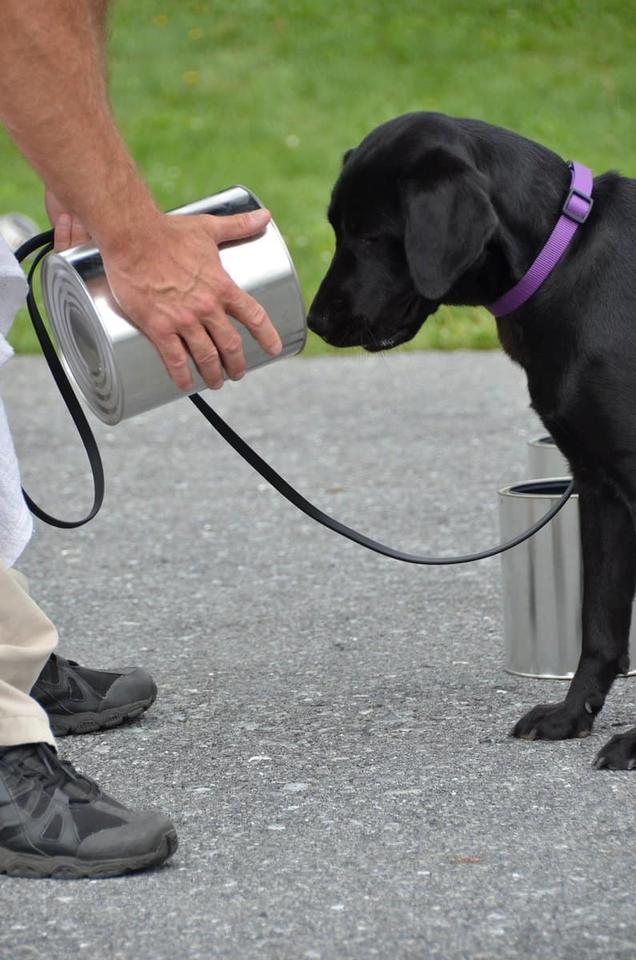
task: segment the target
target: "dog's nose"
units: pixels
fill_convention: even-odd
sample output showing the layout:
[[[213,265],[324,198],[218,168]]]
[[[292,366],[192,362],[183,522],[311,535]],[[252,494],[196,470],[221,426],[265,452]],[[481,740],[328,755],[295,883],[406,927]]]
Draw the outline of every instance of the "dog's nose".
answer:
[[[326,331],[328,326],[326,316],[322,313],[316,310],[311,306],[307,318],[308,329],[320,336],[323,336]]]
[[[324,299],[317,296],[310,308],[307,321],[310,330],[324,338],[328,337],[339,325],[344,319],[346,315],[346,304],[342,298],[332,299],[325,303]]]
[[[310,309],[310,311],[307,317],[307,324],[309,329],[315,333],[319,333],[316,327],[316,316]]]

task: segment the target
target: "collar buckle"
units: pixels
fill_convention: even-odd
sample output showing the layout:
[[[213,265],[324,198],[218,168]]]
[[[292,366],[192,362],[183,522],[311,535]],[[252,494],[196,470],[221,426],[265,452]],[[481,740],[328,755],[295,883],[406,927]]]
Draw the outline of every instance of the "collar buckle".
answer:
[[[594,202],[593,198],[589,195],[578,189],[572,187],[569,191],[566,199],[562,207],[562,214],[572,221],[580,225],[586,222],[592,209]]]
[[[559,262],[566,251],[579,226],[586,222],[593,206],[592,194],[594,185],[592,170],[579,163],[570,161],[569,166],[571,173],[570,189],[562,206],[558,221],[548,239],[532,264],[522,278],[509,290],[486,308],[497,317],[503,317],[518,309],[537,291]]]

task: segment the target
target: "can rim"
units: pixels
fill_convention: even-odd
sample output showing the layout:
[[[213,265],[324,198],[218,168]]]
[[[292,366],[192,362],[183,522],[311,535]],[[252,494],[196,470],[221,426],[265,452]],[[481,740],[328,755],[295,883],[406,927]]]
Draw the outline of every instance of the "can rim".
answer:
[[[501,488],[498,493],[502,498],[506,497],[524,499],[556,499],[561,497],[564,493],[571,481],[571,477],[560,476],[524,481]],[[571,497],[579,497],[574,492]]]
[[[554,440],[551,435],[542,435],[532,439],[528,441],[528,446],[548,446],[553,447],[558,449]]]

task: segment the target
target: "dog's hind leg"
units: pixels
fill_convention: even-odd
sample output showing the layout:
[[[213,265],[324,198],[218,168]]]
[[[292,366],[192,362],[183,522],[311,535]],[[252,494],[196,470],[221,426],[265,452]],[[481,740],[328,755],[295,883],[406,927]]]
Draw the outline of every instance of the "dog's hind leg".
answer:
[[[587,736],[617,674],[629,670],[628,643],[632,605],[636,580],[636,535],[630,510],[613,486],[606,482],[577,479],[579,497],[584,576],[582,623],[582,652],[576,672],[565,699],[557,703],[539,705],[526,714],[513,728],[512,735],[520,738],[553,740]]]
[[[613,736],[598,753],[594,761],[594,766],[599,769],[618,770],[632,770],[636,768],[636,726],[623,733]],[[630,501],[632,505],[632,519],[636,525],[636,491],[632,490],[630,494]],[[633,471],[629,471],[630,479],[633,475]]]

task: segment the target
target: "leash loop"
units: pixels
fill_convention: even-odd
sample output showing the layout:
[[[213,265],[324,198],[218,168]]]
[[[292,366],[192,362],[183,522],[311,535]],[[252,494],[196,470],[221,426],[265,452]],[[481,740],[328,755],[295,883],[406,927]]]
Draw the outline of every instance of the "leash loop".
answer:
[[[70,521],[57,518],[44,511],[22,487],[23,496],[31,512],[42,521],[61,529],[74,529],[86,524],[96,516],[102,506],[105,490],[105,482],[103,466],[98,446],[88,421],[59,359],[40,313],[33,290],[33,280],[36,269],[41,261],[53,248],[54,230],[49,230],[30,239],[20,246],[15,255],[20,263],[36,250],[40,250],[30,267],[27,278],[28,282],[27,307],[35,332],[52,375],[80,436],[91,468],[94,494],[92,507],[82,519]]]
[[[231,447],[258,473],[287,500],[312,519],[338,534],[372,551],[393,559],[417,565],[447,565],[467,563],[487,558],[509,550],[528,539],[553,519],[574,492],[573,479],[558,502],[549,509],[547,513],[525,532],[506,542],[480,552],[457,556],[437,557],[406,553],[379,542],[349,527],[322,511],[303,496],[250,447],[213,409],[198,393],[188,397],[198,410]]]
[[[416,565],[449,565],[466,563],[488,558],[509,550],[528,539],[549,523],[564,506],[574,491],[574,480],[571,481],[558,502],[549,509],[544,516],[523,533],[497,546],[468,555],[438,557],[407,553],[381,543],[349,527],[318,508],[301,494],[243,440],[199,394],[192,394],[189,399],[206,420],[240,456],[290,503],[310,518],[338,534],[374,552],[393,559]],[[21,246],[15,254],[20,262],[37,250],[40,250],[28,273],[29,292],[27,298],[28,310],[46,360],[83,443],[93,475],[94,499],[92,508],[84,518],[74,521],[60,520],[46,513],[22,490],[28,506],[38,518],[56,527],[67,529],[79,527],[87,523],[100,511],[104,495],[104,471],[96,440],[90,426],[55,350],[39,311],[33,291],[33,277],[38,264],[52,248],[53,230],[34,237]]]

